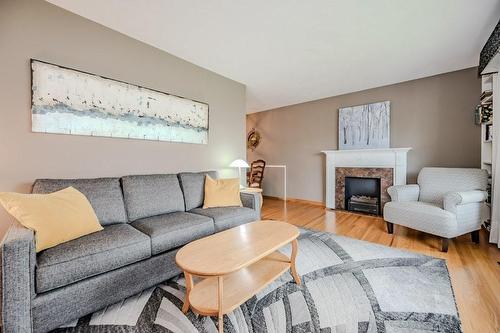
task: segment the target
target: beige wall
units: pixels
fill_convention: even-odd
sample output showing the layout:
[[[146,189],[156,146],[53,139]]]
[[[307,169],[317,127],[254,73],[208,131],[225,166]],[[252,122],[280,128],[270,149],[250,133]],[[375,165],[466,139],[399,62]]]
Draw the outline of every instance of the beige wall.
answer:
[[[324,202],[325,158],[319,151],[329,149],[337,149],[338,131],[338,108],[387,100],[391,101],[391,147],[413,147],[408,156],[408,181],[415,181],[418,171],[425,166],[478,167],[480,163],[480,127],[473,124],[473,111],[479,100],[480,86],[476,68],[463,70],[407,82],[281,108],[247,115],[247,131],[254,127],[262,133],[262,143],[254,153],[247,151],[247,157],[249,161],[262,158],[271,164],[286,164],[288,169],[288,197]],[[265,173],[264,194],[280,197],[282,191],[281,170],[267,169]]]
[[[126,174],[171,172],[207,169],[223,169],[234,159],[243,157],[245,153],[245,89],[243,85],[201,68],[40,0],[0,0],[0,191],[29,191],[33,180],[40,177],[85,177],[118,176]],[[208,103],[210,107],[209,145],[198,145],[134,140],[31,133],[30,110],[30,57],[98,74]],[[0,208],[0,238],[7,224],[7,215]]]

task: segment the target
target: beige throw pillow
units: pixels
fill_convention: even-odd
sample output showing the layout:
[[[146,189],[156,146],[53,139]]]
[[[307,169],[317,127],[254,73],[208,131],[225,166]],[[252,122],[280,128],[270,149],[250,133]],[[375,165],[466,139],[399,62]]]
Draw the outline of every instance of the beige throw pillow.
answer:
[[[237,206],[241,207],[242,203],[240,197],[240,184],[239,179],[219,179],[213,180],[210,176],[206,175],[205,180],[205,192],[203,209],[217,207],[224,207]]]
[[[99,222],[93,209],[87,198],[80,192],[71,186],[67,188],[50,194],[38,194],[0,193],[0,202],[10,215],[16,218],[22,225],[34,231],[35,235],[36,252],[37,252],[103,229]]]

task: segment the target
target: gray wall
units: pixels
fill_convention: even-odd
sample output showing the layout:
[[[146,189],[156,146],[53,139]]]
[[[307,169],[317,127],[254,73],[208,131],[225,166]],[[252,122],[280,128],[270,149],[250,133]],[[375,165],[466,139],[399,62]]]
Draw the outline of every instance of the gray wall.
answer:
[[[85,177],[118,176],[126,174],[171,172],[207,169],[225,169],[233,159],[245,157],[244,135],[245,131],[245,86],[168,54],[164,52],[40,0],[0,0],[0,191],[29,191],[33,180],[40,177]],[[31,133],[30,110],[30,57],[70,67],[208,103],[210,107],[209,145],[199,145],[106,138]],[[8,222],[6,213],[0,207],[0,237]],[[235,170],[225,170],[229,174]]]
[[[408,181],[415,181],[418,171],[424,166],[480,167],[480,127],[473,124],[473,110],[479,101],[480,85],[476,67],[463,70],[407,82],[314,101],[248,115],[247,120],[247,131],[254,127],[262,133],[262,142],[255,152],[247,151],[247,157],[249,161],[262,158],[271,164],[286,164],[288,169],[288,197],[324,202],[325,159],[320,150],[338,149],[338,108],[387,100],[391,101],[391,147],[413,147],[408,156]],[[282,196],[282,180],[281,169],[267,169],[264,178],[264,193],[273,196]]]

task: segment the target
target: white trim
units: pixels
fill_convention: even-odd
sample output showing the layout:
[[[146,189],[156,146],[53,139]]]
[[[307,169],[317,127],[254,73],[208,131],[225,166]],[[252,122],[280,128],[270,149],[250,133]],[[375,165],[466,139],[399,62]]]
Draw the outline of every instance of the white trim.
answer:
[[[286,165],[267,165],[266,163],[265,167],[268,168],[283,168],[284,174],[283,172],[284,180],[284,184],[283,199],[286,203],[287,197],[287,172]]]
[[[407,148],[385,148],[367,149],[363,149],[343,150],[324,150],[320,152],[327,154],[332,153],[338,154],[341,153],[360,153],[381,152],[389,152],[402,151],[407,152],[413,148],[409,147]]]

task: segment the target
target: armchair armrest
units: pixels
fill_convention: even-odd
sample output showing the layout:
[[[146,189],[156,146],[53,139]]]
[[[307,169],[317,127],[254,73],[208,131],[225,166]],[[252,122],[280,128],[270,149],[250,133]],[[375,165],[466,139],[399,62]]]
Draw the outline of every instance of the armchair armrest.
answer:
[[[34,238],[34,232],[15,223],[11,226],[2,242],[0,247],[1,265],[1,274],[2,320],[3,328],[4,332],[32,332],[31,301],[34,296],[34,279],[36,256]]]
[[[258,193],[240,192],[240,196],[243,206],[257,211],[259,218],[261,215],[261,195],[262,194]]]
[[[390,186],[387,190],[391,198],[391,201],[395,202],[399,202],[418,201],[420,188],[416,183],[411,185],[400,185]]]
[[[456,213],[457,207],[458,206],[473,203],[479,203],[484,201],[487,197],[487,192],[480,190],[473,190],[469,191],[455,192],[450,192],[445,195],[443,199],[443,208],[448,211]]]

